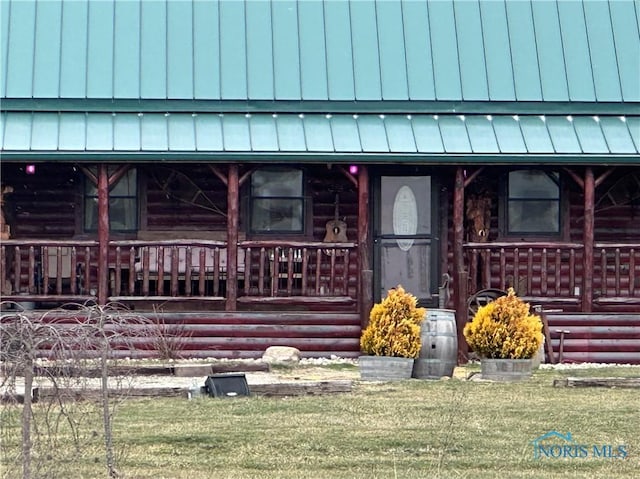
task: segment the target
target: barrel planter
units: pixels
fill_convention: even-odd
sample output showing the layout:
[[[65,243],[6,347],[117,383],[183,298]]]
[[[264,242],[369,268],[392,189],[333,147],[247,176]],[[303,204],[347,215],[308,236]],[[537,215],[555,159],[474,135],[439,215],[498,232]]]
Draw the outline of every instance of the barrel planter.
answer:
[[[406,379],[410,379],[412,374],[414,359],[410,358],[383,356],[360,356],[358,362],[362,380],[375,381],[392,381]]]
[[[532,376],[532,359],[489,359],[483,358],[481,361],[481,375],[482,379],[498,381],[518,381],[527,379]]]
[[[413,377],[420,379],[437,379],[447,376],[452,376],[457,362],[457,351],[458,347],[456,323],[454,310],[440,309],[428,309],[424,320],[421,325],[421,350],[419,356],[414,362]]]

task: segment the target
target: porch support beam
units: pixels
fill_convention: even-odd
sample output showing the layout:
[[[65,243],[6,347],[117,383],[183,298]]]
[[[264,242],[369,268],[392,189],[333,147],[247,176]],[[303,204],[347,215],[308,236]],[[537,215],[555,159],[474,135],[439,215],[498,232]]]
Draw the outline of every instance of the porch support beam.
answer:
[[[592,167],[587,167],[585,171],[584,184],[584,218],[583,241],[584,246],[583,261],[583,282],[582,302],[581,306],[582,312],[592,312],[593,290],[594,252],[594,227],[595,181]]]
[[[454,264],[453,279],[453,287],[455,298],[455,302],[458,343],[458,363],[466,362],[468,355],[468,347],[463,334],[464,327],[468,319],[467,296],[467,274],[464,268],[464,252],[463,248],[464,234],[464,196],[465,180],[463,167],[459,166],[456,171],[453,200],[453,230],[454,234],[453,247],[453,258]]]
[[[102,305],[106,304],[108,295],[108,256],[109,234],[109,178],[106,164],[103,163],[98,165],[97,191],[98,195],[98,244],[99,248],[98,253],[98,304]]]
[[[227,297],[225,309],[228,311],[235,311],[237,308],[237,275],[238,267],[237,263],[238,243],[239,209],[239,176],[237,164],[230,164],[227,179],[227,188],[228,192],[227,201],[228,205],[227,216]]]
[[[369,217],[369,176],[368,169],[365,165],[360,165],[357,177],[358,197],[358,226],[357,224],[358,261],[360,273],[358,280],[358,294],[361,320],[361,324],[363,328],[368,324],[369,314],[373,304],[373,273],[371,265],[371,253]]]

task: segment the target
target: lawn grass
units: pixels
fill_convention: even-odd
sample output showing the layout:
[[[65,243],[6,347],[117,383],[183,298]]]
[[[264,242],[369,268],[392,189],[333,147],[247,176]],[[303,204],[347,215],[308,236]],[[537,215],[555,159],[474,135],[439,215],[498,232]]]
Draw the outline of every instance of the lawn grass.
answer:
[[[416,380],[388,383],[356,383],[352,393],[331,395],[282,398],[253,397],[229,399],[159,399],[129,400],[121,406],[116,417],[116,445],[124,451],[118,467],[125,477],[163,479],[225,478],[254,479],[503,478],[636,478],[640,467],[640,395],[638,389],[572,388],[553,388],[553,379],[569,376],[639,376],[638,367],[564,371],[539,370],[530,381],[518,383],[492,383],[455,379],[430,381]],[[628,454],[626,459],[598,458],[535,459],[532,441],[552,429],[564,434],[571,432],[577,443],[587,445],[624,445]],[[56,468],[68,479],[106,477],[98,446]],[[292,375],[305,376],[302,369],[285,372]]]

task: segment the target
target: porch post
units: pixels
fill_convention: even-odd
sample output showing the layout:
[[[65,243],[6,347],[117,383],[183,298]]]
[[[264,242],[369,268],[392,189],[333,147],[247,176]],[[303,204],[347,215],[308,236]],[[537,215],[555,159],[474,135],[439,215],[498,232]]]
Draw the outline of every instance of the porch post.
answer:
[[[239,177],[237,164],[231,164],[229,167],[227,185],[228,193],[227,200],[228,204],[227,231],[227,287],[226,291],[227,295],[226,303],[225,307],[226,311],[235,311],[237,308],[237,275],[238,267],[237,263],[238,241],[239,209]]]
[[[98,241],[99,245],[98,256],[98,304],[102,305],[106,304],[108,295],[108,255],[109,233],[109,180],[107,166],[105,163],[98,165],[98,180],[97,184],[98,202]]]
[[[584,188],[584,218],[583,241],[584,246],[583,261],[583,287],[581,308],[582,312],[592,312],[593,287],[594,249],[594,215],[595,193],[595,183],[593,171],[592,167],[587,167],[585,171]]]
[[[357,228],[358,240],[358,262],[360,273],[357,294],[358,292],[361,323],[363,329],[368,324],[369,314],[373,302],[372,298],[373,290],[373,273],[371,265],[371,259],[369,229],[369,179],[368,168],[364,165],[360,165],[358,173],[358,223]]]
[[[453,256],[454,265],[453,278],[453,287],[455,299],[458,343],[458,362],[466,361],[468,354],[468,347],[463,334],[463,329],[468,319],[467,296],[467,274],[464,268],[463,246],[464,236],[464,189],[465,183],[463,167],[457,167],[454,187],[453,210],[453,227],[454,233]]]

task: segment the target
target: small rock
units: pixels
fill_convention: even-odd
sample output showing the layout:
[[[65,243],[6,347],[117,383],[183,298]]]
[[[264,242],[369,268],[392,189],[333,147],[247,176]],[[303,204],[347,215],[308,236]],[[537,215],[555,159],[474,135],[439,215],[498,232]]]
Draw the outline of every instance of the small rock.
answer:
[[[269,346],[266,350],[262,357],[262,361],[270,365],[279,364],[297,364],[300,360],[300,351],[294,347],[280,346]]]

